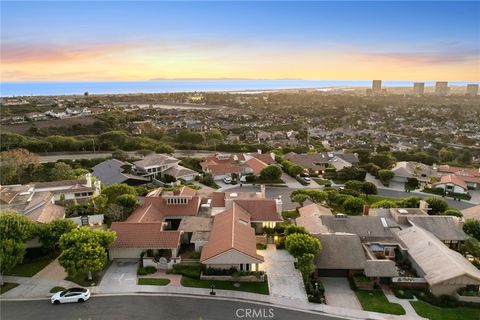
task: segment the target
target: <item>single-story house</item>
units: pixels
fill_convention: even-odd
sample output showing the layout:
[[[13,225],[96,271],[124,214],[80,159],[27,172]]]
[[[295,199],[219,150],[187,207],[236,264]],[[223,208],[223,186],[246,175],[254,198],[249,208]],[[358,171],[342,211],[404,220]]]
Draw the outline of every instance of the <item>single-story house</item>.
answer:
[[[461,212],[463,216],[463,218],[467,220],[468,219],[480,220],[480,205],[478,205],[462,210]]]
[[[263,257],[256,253],[256,241],[255,232],[250,223],[250,215],[243,210],[240,206],[234,203],[231,207],[220,213],[215,216],[209,240],[204,246],[201,253],[200,262],[207,267],[222,269],[228,269],[232,267],[242,271],[258,271],[260,263],[264,261]]]
[[[449,248],[432,233],[418,226],[414,226],[409,228],[396,232],[396,236],[407,246],[407,256],[418,275],[424,277],[428,284],[431,292],[435,295],[452,295],[460,288],[468,286],[474,287],[478,289],[480,285],[480,271],[459,253]]]
[[[420,182],[424,184],[429,183],[433,177],[437,177],[437,169],[422,163],[415,162],[401,161],[402,162],[397,162],[395,166],[392,170],[394,176],[391,181],[401,183],[407,182],[408,178],[416,178]]]
[[[95,177],[99,179],[102,183],[107,185],[114,184],[124,183],[133,186],[141,185],[150,183],[150,179],[145,177],[140,176],[130,173],[130,169],[133,165],[129,163],[115,159],[109,159],[98,164],[92,168],[93,173]]]
[[[319,217],[323,215],[327,215],[334,216],[330,209],[315,203],[313,203],[302,207],[298,209],[299,213],[299,217],[296,218],[296,224],[303,227],[311,234],[329,233],[329,230],[322,223]]]
[[[464,180],[461,179],[455,175],[451,174],[453,175],[449,175],[443,176],[441,177],[440,181],[433,184],[433,187],[442,189],[446,192],[451,192],[456,193],[463,194],[468,192],[468,187]]]

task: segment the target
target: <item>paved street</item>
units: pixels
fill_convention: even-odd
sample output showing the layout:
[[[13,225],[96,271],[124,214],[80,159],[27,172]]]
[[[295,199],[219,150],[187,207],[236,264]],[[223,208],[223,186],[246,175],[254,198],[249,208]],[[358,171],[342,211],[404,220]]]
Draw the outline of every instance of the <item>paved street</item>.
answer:
[[[204,319],[214,320],[243,319],[267,319],[326,320],[341,319],[330,316],[289,310],[264,305],[230,301],[215,300],[208,298],[193,298],[158,296],[140,296],[135,296],[94,297],[82,304],[51,305],[48,300],[26,301],[1,301],[1,318],[7,320],[24,320],[36,319],[41,320],[60,319],[140,319],[144,320],[151,319],[186,320],[191,319],[195,320]],[[257,316],[246,317],[246,312],[251,315],[255,311]]]
[[[307,298],[303,283],[302,277],[300,272],[294,268],[294,258],[285,250],[276,250],[275,245],[269,245],[267,250],[257,251],[266,258],[264,262],[261,266],[268,276],[270,295],[275,296],[305,301]]]

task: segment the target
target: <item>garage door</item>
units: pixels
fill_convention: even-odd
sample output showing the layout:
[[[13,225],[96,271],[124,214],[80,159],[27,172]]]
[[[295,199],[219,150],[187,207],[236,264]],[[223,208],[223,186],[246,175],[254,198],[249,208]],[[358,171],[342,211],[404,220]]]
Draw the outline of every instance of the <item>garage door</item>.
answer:
[[[350,270],[334,269],[318,269],[318,276],[323,277],[348,277],[348,271]]]

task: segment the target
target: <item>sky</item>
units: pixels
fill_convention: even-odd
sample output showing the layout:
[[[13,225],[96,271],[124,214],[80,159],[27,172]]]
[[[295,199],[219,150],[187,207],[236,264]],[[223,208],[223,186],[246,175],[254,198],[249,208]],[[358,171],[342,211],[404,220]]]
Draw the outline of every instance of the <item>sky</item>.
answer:
[[[404,2],[385,1],[363,2],[285,2],[170,2],[148,1],[139,2],[117,1],[96,2],[56,1],[1,1],[1,81],[124,81],[181,78],[360,80],[366,79],[480,81],[480,2]]]

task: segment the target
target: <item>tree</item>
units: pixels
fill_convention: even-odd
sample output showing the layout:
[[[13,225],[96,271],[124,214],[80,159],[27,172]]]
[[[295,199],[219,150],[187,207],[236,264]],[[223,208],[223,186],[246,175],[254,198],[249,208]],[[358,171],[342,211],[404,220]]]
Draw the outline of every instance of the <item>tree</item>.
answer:
[[[223,142],[224,138],[224,137],[220,130],[216,129],[213,129],[205,133],[205,139],[206,139],[208,143],[219,143]]]
[[[407,178],[407,180],[405,183],[404,187],[406,192],[410,192],[418,188],[419,188],[420,184],[417,178],[413,177],[414,178]]]
[[[348,189],[354,190],[356,191],[360,191],[363,184],[363,182],[362,181],[354,180],[350,180],[345,183],[345,188]]]
[[[321,251],[321,245],[319,240],[307,234],[295,233],[287,236],[285,242],[285,246],[288,252],[296,258],[298,258],[304,255],[309,253],[314,255]]]
[[[22,183],[32,181],[33,174],[37,171],[40,166],[39,157],[25,149],[14,149],[16,150],[5,151],[0,153],[0,184],[7,184]]]
[[[463,227],[463,231],[467,234],[471,236],[480,241],[480,222],[479,220],[471,219],[467,219],[464,224]]]
[[[184,144],[193,145],[202,143],[204,140],[204,138],[202,134],[193,132],[190,131],[185,129],[186,130],[182,130],[177,134],[176,138],[177,142]]]
[[[272,181],[280,179],[282,172],[281,168],[277,165],[273,164],[271,164],[261,170],[260,175],[260,180],[268,181]]]
[[[445,199],[437,197],[431,197],[424,200],[428,203],[429,207],[428,213],[432,215],[434,215],[445,212],[448,208],[448,204]]]
[[[292,201],[298,203],[302,208],[303,206],[305,201],[308,200],[308,195],[304,194],[297,194],[293,196]]]
[[[309,199],[313,202],[316,203],[320,203],[326,200],[327,198],[327,193],[323,191],[312,189],[311,190],[307,190],[307,194]]]
[[[285,228],[284,232],[285,236],[287,236],[296,233],[304,234],[308,234],[308,232],[304,227],[290,224],[286,227]]]
[[[466,241],[465,242],[465,247],[468,252],[473,256],[477,258],[480,258],[480,241],[472,237],[468,237]]]
[[[398,207],[403,208],[419,208],[420,198],[413,196],[410,197],[404,198],[398,201],[397,200]]]
[[[345,213],[352,215],[356,215],[360,214],[363,210],[363,206],[365,205],[365,201],[363,199],[350,196],[343,202],[343,207],[345,211]]]
[[[127,153],[125,151],[118,149],[112,152],[112,158],[117,159],[122,161],[126,161],[129,157]]]
[[[107,262],[107,254],[106,249],[115,239],[117,235],[113,232],[83,227],[73,230],[61,236],[60,241],[60,246],[62,253],[59,258],[59,262],[65,269],[70,276],[76,276],[83,273],[88,273],[88,280],[92,279],[92,272],[97,272],[102,270],[105,266]]]
[[[390,169],[394,163],[396,161],[388,154],[380,153],[382,154],[377,154],[372,156],[370,161],[376,165],[383,169]]]
[[[373,195],[378,193],[377,188],[374,183],[368,182],[363,182],[360,188],[360,192],[364,193],[367,199],[369,195]]]
[[[37,232],[37,225],[32,221],[23,215],[16,212],[11,211],[7,211],[0,214],[0,240],[9,239],[19,242],[23,243],[34,238]]]
[[[380,181],[381,181],[383,185],[388,186],[391,179],[393,179],[395,175],[393,171],[385,169],[382,169],[378,171],[378,177]]]
[[[44,247],[53,251],[57,250],[61,236],[71,231],[78,227],[73,221],[65,219],[55,220],[41,226],[39,231],[39,237],[41,242]]]
[[[135,188],[126,184],[113,184],[106,187],[102,190],[102,194],[106,196],[108,200],[108,203],[115,203],[118,197],[122,195],[127,194],[136,195],[136,193]]]
[[[158,146],[155,150],[156,153],[166,153],[170,154],[175,152],[175,149],[171,146],[167,144],[161,143],[163,144],[159,144]]]
[[[50,179],[53,181],[57,181],[74,179],[75,178],[75,174],[71,166],[63,162],[57,162],[51,170],[50,173]]]
[[[200,178],[199,182],[207,186],[214,186],[215,184],[214,178],[212,174],[210,173],[205,173],[201,179]]]
[[[295,177],[303,172],[304,172],[304,168],[301,166],[297,164],[293,164],[288,167],[288,174],[293,177]]]
[[[366,170],[362,168],[356,167],[346,167],[338,171],[336,175],[338,179],[345,180],[357,180],[361,181],[365,180],[366,174]]]
[[[123,194],[116,199],[116,204],[117,204],[123,207],[124,211],[125,214],[128,215],[134,211],[139,205],[139,203],[136,196],[131,194]]]
[[[5,272],[9,271],[22,262],[25,252],[25,243],[11,239],[2,239],[0,249],[0,283],[3,287],[4,282],[3,281],[3,276]]]
[[[301,273],[305,284],[309,282],[310,275],[315,271],[315,266],[314,261],[315,255],[310,253],[307,253],[297,258],[297,268]]]

